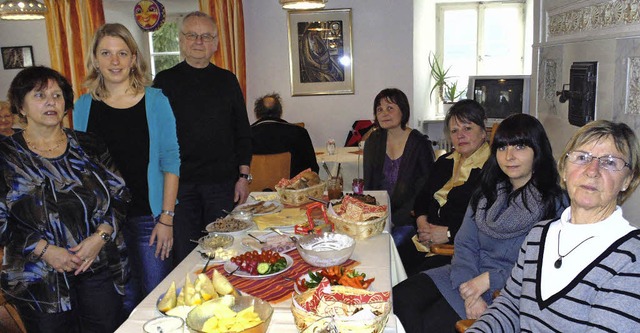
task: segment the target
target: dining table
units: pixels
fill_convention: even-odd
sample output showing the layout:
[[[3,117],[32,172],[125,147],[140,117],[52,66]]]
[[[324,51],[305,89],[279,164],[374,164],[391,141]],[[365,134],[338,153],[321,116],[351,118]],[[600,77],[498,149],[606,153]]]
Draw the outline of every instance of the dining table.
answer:
[[[389,231],[390,217],[386,221],[385,229],[382,233],[363,240],[356,240],[355,250],[349,260],[355,263],[355,269],[366,274],[366,276],[376,278],[370,287],[370,291],[390,291],[393,286],[407,278],[407,276]],[[197,273],[201,271],[206,262],[199,253],[201,249],[197,245],[194,250],[153,290],[142,300],[116,332],[120,333],[143,332],[142,328],[145,322],[164,315],[157,309],[157,303],[162,294],[166,292],[170,285],[175,282],[177,286],[183,286],[188,275],[191,281],[195,281]],[[274,310],[267,332],[272,333],[279,333],[298,332],[291,309],[291,297],[287,296],[285,298],[270,302]],[[247,239],[248,233],[255,233],[260,232],[256,224],[253,229],[236,233],[232,233],[234,241],[231,247],[241,253],[250,250],[243,240]],[[390,313],[384,332],[387,333],[406,332],[396,316]],[[256,283],[277,284],[297,276],[288,276],[288,272],[295,269],[291,269],[280,274],[256,281]],[[365,193],[374,196],[379,203],[388,205],[389,199],[386,191],[365,191]],[[273,194],[261,192],[251,194],[251,198],[258,198]],[[287,295],[294,295],[294,282],[290,281],[290,293],[287,289]],[[225,276],[229,276],[228,272],[221,268],[218,270]],[[290,257],[300,258],[294,252]],[[248,294],[240,288],[236,287],[243,294]],[[184,332],[189,332],[185,325]],[[291,252],[298,251],[294,248]]]
[[[344,187],[344,191],[351,191],[351,187],[353,179],[358,178],[363,178],[363,151],[357,147],[337,147],[334,154],[328,154],[326,147],[316,147],[315,150],[317,162],[320,167],[320,174],[322,179],[327,178],[326,172],[322,167],[322,162],[326,163],[333,176],[335,176],[337,172],[338,166],[340,163],[340,172],[343,177]]]

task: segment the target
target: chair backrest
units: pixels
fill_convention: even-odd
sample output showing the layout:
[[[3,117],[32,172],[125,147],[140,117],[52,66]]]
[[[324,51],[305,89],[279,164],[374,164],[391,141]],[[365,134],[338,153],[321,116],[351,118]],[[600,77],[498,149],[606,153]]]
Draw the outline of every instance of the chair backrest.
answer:
[[[494,123],[491,128],[489,138],[489,144],[491,145],[496,132],[499,125],[499,123]]]
[[[303,122],[296,122],[298,123],[293,123],[293,124],[303,128],[305,128],[305,123]]]
[[[250,191],[262,191],[265,189],[275,190],[275,185],[283,178],[289,179],[290,177],[291,153],[287,152],[282,153],[265,155],[254,154],[252,158],[250,169],[252,174],[253,180],[249,187]]]

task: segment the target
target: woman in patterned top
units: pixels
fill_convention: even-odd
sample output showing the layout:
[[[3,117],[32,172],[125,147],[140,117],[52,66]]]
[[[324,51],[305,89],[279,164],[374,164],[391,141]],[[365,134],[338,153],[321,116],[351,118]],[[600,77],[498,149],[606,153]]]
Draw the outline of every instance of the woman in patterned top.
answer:
[[[67,80],[56,71],[45,67],[30,67],[21,71],[12,81],[8,94],[12,111],[26,121],[26,129],[0,141],[0,241],[5,245],[4,262],[0,279],[2,290],[19,311],[28,332],[112,332],[119,326],[118,317],[122,302],[123,286],[128,270],[120,224],[128,198],[128,193],[123,180],[114,168],[105,145],[86,134],[62,128],[61,123],[65,114],[73,105],[73,91]]]
[[[640,145],[635,134],[626,124],[602,120],[589,123],[577,131],[569,141],[559,161],[559,171],[562,178],[561,185],[567,189],[571,204],[558,219],[545,221],[534,226],[522,245],[517,262],[505,287],[489,308],[467,332],[637,332],[640,325],[640,290],[638,286],[640,279],[640,231],[626,220],[619,205],[629,198],[640,182]]]

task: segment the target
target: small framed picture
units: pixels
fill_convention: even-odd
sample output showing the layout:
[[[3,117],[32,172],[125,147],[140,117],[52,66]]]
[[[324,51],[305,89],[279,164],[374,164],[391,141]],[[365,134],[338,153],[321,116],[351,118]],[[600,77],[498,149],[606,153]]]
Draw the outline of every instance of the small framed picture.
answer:
[[[338,9],[334,10],[306,11],[288,11],[288,25],[292,96],[305,95],[354,94],[351,24],[351,9]]]
[[[18,46],[14,47],[1,47],[2,59],[4,69],[18,69],[28,67],[34,65],[33,59],[33,55],[32,46]]]

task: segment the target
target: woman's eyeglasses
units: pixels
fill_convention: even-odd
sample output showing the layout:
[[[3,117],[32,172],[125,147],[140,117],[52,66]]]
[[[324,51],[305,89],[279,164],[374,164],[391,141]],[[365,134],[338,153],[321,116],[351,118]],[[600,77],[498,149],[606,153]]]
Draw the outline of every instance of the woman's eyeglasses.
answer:
[[[190,41],[195,41],[199,38],[204,42],[211,42],[218,36],[216,35],[212,35],[207,33],[199,35],[195,33],[182,33],[185,38]]]
[[[615,157],[610,155],[597,157],[593,156],[591,153],[580,151],[573,151],[566,154],[568,161],[574,164],[581,165],[589,165],[593,159],[597,159],[599,168],[604,169],[610,171],[621,171],[625,167],[631,168],[629,163],[627,163],[623,158]]]

